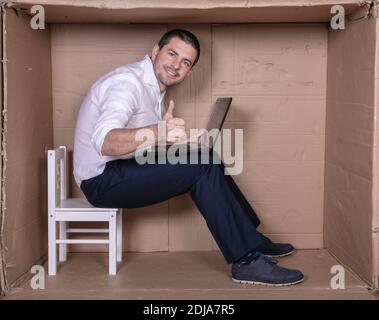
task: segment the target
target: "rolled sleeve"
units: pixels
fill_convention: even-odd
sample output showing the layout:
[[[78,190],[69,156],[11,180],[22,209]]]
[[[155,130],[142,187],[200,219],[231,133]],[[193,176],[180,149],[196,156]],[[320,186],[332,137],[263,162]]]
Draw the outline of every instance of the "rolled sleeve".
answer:
[[[137,103],[136,99],[137,93],[136,87],[133,83],[127,82],[118,83],[110,85],[99,98],[99,109],[100,115],[98,121],[95,125],[91,140],[94,147],[100,156],[103,156],[101,152],[104,139],[110,130],[120,128],[125,128],[133,114]]]

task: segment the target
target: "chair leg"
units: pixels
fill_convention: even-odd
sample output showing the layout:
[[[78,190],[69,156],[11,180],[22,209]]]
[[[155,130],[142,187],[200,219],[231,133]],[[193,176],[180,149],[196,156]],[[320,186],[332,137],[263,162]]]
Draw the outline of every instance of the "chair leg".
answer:
[[[117,260],[116,262],[117,255],[116,250],[117,242],[116,244],[117,239],[116,232],[116,213],[112,214],[111,214],[109,222],[109,274],[111,275],[115,275],[117,270]]]
[[[55,216],[54,214],[49,214],[48,225],[48,274],[51,275],[56,275],[57,267],[57,255],[56,236],[57,234]]]
[[[67,222],[65,221],[60,221],[59,224],[59,238],[63,240],[66,240],[67,238]],[[67,259],[67,244],[59,244],[59,261],[62,262],[66,261]]]
[[[117,214],[117,262],[121,262],[122,260],[122,232],[123,224],[122,226],[123,220],[122,218],[123,212],[120,208]]]

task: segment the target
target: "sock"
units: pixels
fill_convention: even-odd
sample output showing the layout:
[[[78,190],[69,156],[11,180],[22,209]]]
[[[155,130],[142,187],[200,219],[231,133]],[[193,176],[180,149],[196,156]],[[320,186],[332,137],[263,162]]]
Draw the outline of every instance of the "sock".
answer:
[[[248,264],[252,262],[255,259],[256,251],[254,248],[253,250],[251,250],[245,255],[236,261],[234,262],[238,263],[243,264]]]

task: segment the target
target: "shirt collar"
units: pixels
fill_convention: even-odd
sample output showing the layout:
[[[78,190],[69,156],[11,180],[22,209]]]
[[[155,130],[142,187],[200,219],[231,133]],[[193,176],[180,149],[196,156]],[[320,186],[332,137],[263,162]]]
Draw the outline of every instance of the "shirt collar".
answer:
[[[159,85],[155,75],[153,65],[150,57],[146,54],[143,61],[144,61],[144,67],[143,82],[149,85],[156,86],[159,88]]]
[[[167,90],[161,93],[157,78],[156,77],[153,66],[152,61],[148,54],[146,54],[143,61],[144,63],[144,67],[143,82],[146,84],[156,87],[160,95],[160,101],[162,101],[164,97]]]

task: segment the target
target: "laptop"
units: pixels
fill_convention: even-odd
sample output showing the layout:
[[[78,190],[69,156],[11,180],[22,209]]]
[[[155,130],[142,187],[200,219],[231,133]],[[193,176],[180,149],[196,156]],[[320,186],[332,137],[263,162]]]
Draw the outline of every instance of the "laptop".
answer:
[[[215,103],[210,117],[207,125],[205,129],[209,132],[213,129],[218,129],[218,133],[211,146],[209,147],[213,148],[213,146],[220,133],[225,120],[231,105],[232,99],[231,97],[224,97],[220,98],[217,98],[216,103]]]
[[[217,135],[213,139],[211,144],[206,147],[212,149],[220,133],[225,120],[230,108],[232,100],[232,97],[221,97],[216,100],[213,106],[212,113],[205,128],[209,133],[213,129],[218,129]],[[153,149],[150,145],[148,149],[142,150],[145,157],[146,153],[155,152],[158,154],[162,152],[166,152],[173,145],[169,144],[165,144],[162,151],[161,146],[157,145]],[[185,145],[193,151],[202,147],[196,143],[187,141],[180,143],[173,144],[178,147]]]

